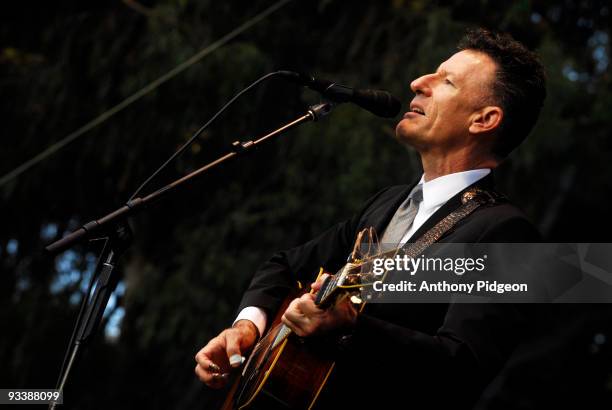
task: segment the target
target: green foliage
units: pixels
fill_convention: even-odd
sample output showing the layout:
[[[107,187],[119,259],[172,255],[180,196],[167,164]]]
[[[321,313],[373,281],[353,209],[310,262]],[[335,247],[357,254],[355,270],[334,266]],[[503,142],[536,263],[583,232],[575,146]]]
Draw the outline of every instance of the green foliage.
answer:
[[[604,237],[584,228],[606,216],[601,194],[610,191],[610,71],[596,64],[609,56],[609,42],[592,40],[610,37],[607,6],[565,2],[565,9],[552,2],[447,2],[435,6],[425,1],[345,2],[330,0],[318,2],[293,2],[47,160],[0,189],[0,316],[8,335],[0,343],[0,362],[4,364],[0,385],[15,387],[53,386],[76,307],[70,300],[82,284],[85,265],[73,268],[78,278],[61,292],[51,292],[51,285],[62,275],[55,260],[41,252],[42,246],[77,226],[122,204],[135,188],[235,92],[264,73],[282,68],[310,71],[351,84],[386,88],[409,102],[409,81],[432,69],[453,52],[458,39],[467,26],[482,25],[504,29],[538,49],[549,72],[549,96],[540,121],[529,140],[501,170],[500,183],[553,240],[594,241]],[[211,337],[232,321],[238,301],[256,267],[277,249],[297,245],[352,214],[369,196],[385,186],[409,182],[420,175],[418,157],[393,141],[395,123],[347,106],[337,108],[329,118],[293,131],[250,156],[205,176],[183,193],[134,218],[135,243],[122,260],[126,290],[119,303],[125,310],[119,339],[98,339],[77,367],[66,397],[77,408],[190,408],[219,399],[193,379],[193,355]],[[169,70],[273,3],[267,0],[236,4],[208,1],[168,0],[143,4],[139,11],[121,2],[54,6],[29,20],[18,13],[3,24],[0,57],[4,149],[0,151],[0,173],[5,173]],[[317,98],[290,85],[271,82],[244,97],[148,188],[147,192],[225,152],[232,140],[252,138],[299,115]],[[40,235],[49,225],[57,227],[55,234]],[[9,254],[9,241],[18,241],[18,250]],[[603,47],[603,57],[594,58],[596,47]]]

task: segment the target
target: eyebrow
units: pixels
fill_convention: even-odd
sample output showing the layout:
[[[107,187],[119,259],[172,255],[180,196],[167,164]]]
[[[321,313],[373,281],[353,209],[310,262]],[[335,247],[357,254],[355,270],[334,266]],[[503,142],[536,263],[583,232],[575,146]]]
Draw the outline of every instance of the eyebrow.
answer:
[[[449,72],[445,69],[440,67],[439,66],[436,72],[436,73],[440,75],[445,76],[453,75],[453,74]]]
[[[451,81],[456,87],[458,86],[457,83],[457,77],[454,73],[450,72],[443,68],[439,67],[435,73],[443,77],[448,77],[452,76],[453,77]]]

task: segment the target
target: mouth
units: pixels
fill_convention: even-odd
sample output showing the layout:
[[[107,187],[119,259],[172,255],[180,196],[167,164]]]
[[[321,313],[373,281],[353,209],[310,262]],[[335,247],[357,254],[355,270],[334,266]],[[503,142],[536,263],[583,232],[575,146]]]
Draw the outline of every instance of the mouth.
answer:
[[[408,111],[404,114],[403,118],[415,118],[418,116],[426,116],[424,109],[419,105],[411,102],[409,111]]]
[[[412,103],[410,106],[410,111],[409,109],[408,113],[413,113],[419,115],[425,116],[425,113],[424,109],[420,106],[416,104]]]

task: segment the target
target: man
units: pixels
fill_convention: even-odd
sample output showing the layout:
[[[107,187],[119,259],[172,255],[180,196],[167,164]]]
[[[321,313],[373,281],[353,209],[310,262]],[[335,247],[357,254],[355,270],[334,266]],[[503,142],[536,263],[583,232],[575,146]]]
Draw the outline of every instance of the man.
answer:
[[[241,310],[233,326],[212,339],[196,356],[196,374],[206,385],[217,388],[226,385],[229,368],[241,366],[241,358],[264,332],[283,299],[296,280],[311,281],[319,266],[334,272],[344,264],[358,232],[370,226],[383,233],[382,243],[402,243],[415,241],[461,204],[462,193],[471,186],[491,191],[493,183],[491,173],[529,133],[538,117],[545,95],[544,72],[535,55],[509,37],[482,30],[469,31],[460,44],[459,51],[441,64],[435,72],[416,79],[409,85],[416,95],[395,131],[400,143],[411,145],[420,155],[424,173],[416,185],[388,187],[370,199],[358,214],[302,246],[276,254],[258,270],[241,303]],[[336,333],[351,334],[350,341],[339,358],[330,383],[324,388],[323,407],[332,394],[344,393],[339,403],[360,407],[371,401],[375,404],[401,402],[414,406],[452,404],[456,407],[468,406],[500,368],[520,339],[521,327],[528,323],[524,311],[512,305],[418,304],[389,305],[369,304],[360,316],[349,302],[323,311],[314,304],[314,295],[307,294],[292,302],[283,315],[283,322],[304,338]],[[537,231],[520,211],[508,202],[478,209],[460,222],[441,238],[440,242],[535,242],[539,237]],[[355,385],[361,386],[359,395],[354,395]],[[312,286],[318,290],[320,281]]]

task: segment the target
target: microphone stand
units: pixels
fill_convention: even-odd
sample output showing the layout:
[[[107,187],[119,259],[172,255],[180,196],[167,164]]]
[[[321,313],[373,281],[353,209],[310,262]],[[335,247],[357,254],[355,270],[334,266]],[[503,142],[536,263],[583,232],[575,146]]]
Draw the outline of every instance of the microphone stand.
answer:
[[[330,113],[334,105],[327,102],[311,106],[305,114],[273,131],[255,140],[237,141],[232,143],[232,151],[196,170],[180,178],[143,198],[138,197],[129,201],[123,206],[98,219],[90,221],[77,230],[47,246],[46,250],[51,253],[59,253],[86,239],[91,239],[94,234],[106,236],[106,242],[98,260],[93,278],[96,282],[94,294],[90,298],[91,287],[84,299],[69,344],[66,356],[68,363],[61,368],[58,387],[61,399],[69,374],[85,345],[90,342],[100,323],[109,298],[118,282],[118,276],[115,269],[118,256],[128,248],[131,241],[132,234],[126,219],[143,209],[149,204],[166,196],[178,187],[185,184],[201,174],[239,155],[250,151],[257,146],[273,138],[306,122],[315,121]],[[59,402],[51,401],[48,409],[55,409]]]

